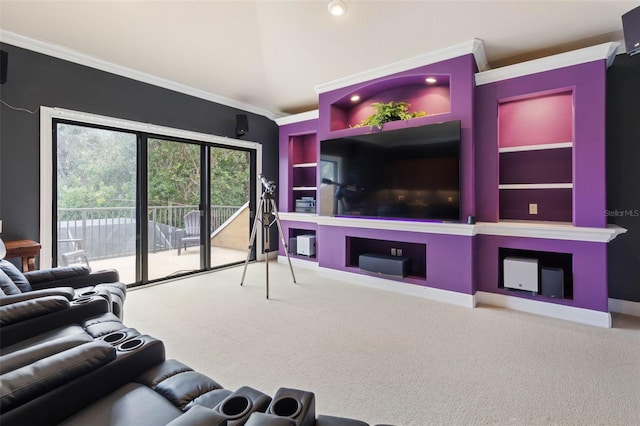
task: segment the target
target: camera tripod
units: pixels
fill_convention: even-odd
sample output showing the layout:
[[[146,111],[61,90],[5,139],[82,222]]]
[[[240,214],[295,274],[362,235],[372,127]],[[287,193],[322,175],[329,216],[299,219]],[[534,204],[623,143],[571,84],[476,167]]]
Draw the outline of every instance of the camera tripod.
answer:
[[[259,178],[262,183],[264,188],[256,213],[250,238],[247,257],[245,261],[244,268],[240,285],[243,285],[247,267],[252,250],[255,244],[256,235],[258,227],[258,222],[262,223],[263,230],[266,277],[266,298],[269,299],[269,257],[268,255],[271,250],[270,243],[270,229],[274,222],[277,226],[281,240],[289,264],[294,284],[296,280],[289,255],[289,249],[284,236],[279,217],[275,201],[273,196],[276,186],[274,182],[266,180],[261,174]]]

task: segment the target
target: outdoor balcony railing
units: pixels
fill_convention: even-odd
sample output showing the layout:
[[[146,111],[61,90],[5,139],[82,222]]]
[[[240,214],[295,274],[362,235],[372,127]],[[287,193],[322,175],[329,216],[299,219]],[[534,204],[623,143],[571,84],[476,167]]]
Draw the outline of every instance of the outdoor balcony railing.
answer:
[[[58,251],[61,253],[78,250],[83,250],[89,260],[104,259],[135,254],[136,248],[136,207],[98,207],[96,208],[64,208],[58,209],[57,233],[58,237]],[[148,208],[148,231],[149,251],[154,252],[176,248],[176,231],[184,227],[183,219],[186,213],[198,209],[198,206],[153,206]],[[212,206],[211,211],[211,232],[216,230],[244,206]]]

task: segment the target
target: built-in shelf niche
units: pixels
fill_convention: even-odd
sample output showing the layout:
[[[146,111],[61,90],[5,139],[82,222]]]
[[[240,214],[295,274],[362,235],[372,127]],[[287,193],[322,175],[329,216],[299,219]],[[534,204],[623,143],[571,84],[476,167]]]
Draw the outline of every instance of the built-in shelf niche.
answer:
[[[539,291],[536,297],[543,299],[553,300],[553,298],[545,297],[543,293],[543,281],[542,268],[551,268],[562,271],[563,280],[563,299],[573,300],[574,289],[573,276],[573,255],[570,253],[564,253],[541,251],[528,250],[500,247],[498,259],[499,263],[498,267],[499,271],[498,284],[498,288],[505,289],[504,282],[504,262],[505,258],[510,257],[529,259],[534,259],[538,261],[538,267]]]
[[[317,254],[317,239],[316,244],[315,254],[308,256],[298,254],[297,237],[303,235],[309,235],[316,236],[316,232],[315,230],[299,228],[289,228],[288,235],[289,254],[293,257],[302,259],[307,260],[317,261],[316,252]]]
[[[373,103],[403,102],[410,104],[409,111],[413,112],[424,111],[428,116],[451,113],[450,75],[421,73],[384,80],[354,88],[353,92],[349,93],[332,103],[330,107],[330,131],[336,131],[350,128],[359,124],[374,112]],[[425,80],[429,77],[434,78],[435,82],[429,83]],[[360,98],[356,101],[351,100],[354,95]],[[368,131],[369,127],[364,127],[362,131]]]
[[[525,220],[571,222],[573,217],[573,136],[574,124],[573,93],[569,88],[555,91],[533,94],[516,98],[504,99],[499,102],[498,121],[499,183],[499,212],[501,220]]]
[[[346,241],[347,248],[346,251],[347,258],[344,266],[357,268],[359,264],[359,256],[363,254],[374,254],[386,256],[396,256],[407,257],[411,259],[411,270],[409,274],[406,278],[410,280],[426,280],[427,275],[426,252],[426,244],[401,241],[393,241],[347,236]]]
[[[316,200],[317,182],[317,141],[316,132],[290,135],[289,140],[289,155],[290,189],[288,211],[296,211],[296,200],[310,197]]]

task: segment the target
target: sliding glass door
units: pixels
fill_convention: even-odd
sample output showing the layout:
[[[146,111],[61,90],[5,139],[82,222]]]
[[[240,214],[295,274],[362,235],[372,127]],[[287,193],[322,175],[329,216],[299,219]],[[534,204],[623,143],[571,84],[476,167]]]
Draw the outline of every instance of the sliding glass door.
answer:
[[[149,138],[147,145],[148,154],[147,169],[147,223],[148,239],[147,251],[148,277],[150,281],[199,270],[204,269],[201,259],[201,241],[200,234],[201,220],[204,214],[201,198],[202,169],[201,162],[203,147],[198,144],[153,138]]]
[[[53,227],[54,255],[58,265],[86,264],[94,270],[113,268],[118,270],[122,281],[128,284],[141,284],[241,262],[246,260],[252,215],[250,201],[255,195],[255,153],[250,149],[181,138],[159,136],[146,133],[54,120],[54,138],[55,190]]]
[[[210,208],[211,212],[210,237],[211,250],[210,255],[212,267],[241,262],[246,259],[249,240],[250,214],[251,184],[251,156],[249,151],[212,146],[209,153],[210,175]]]
[[[102,266],[116,266],[122,278],[128,282],[135,282],[136,272],[135,258],[136,250],[136,191],[137,185],[136,172],[138,139],[135,133],[59,122],[55,124],[56,144],[55,156],[56,174],[56,204],[54,234],[54,248],[57,253],[57,264],[63,266],[81,265],[103,270]],[[110,259],[128,259],[132,261],[112,263]]]

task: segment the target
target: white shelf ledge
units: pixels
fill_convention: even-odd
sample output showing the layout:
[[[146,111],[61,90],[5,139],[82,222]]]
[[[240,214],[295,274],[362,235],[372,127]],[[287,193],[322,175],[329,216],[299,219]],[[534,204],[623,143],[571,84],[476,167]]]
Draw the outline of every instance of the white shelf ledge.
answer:
[[[544,184],[500,184],[498,189],[505,190],[520,190],[543,189],[573,189],[573,183],[546,183]]]
[[[311,162],[309,163],[301,163],[293,164],[292,167],[295,168],[308,168],[317,167],[317,163],[315,162]]]
[[[314,187],[300,186],[298,187],[293,187],[292,190],[295,191],[304,191],[317,190],[317,187],[313,186]]]
[[[609,225],[605,228],[577,227],[567,223],[538,222],[520,221],[508,221],[495,223],[479,222],[475,225],[478,227],[477,235],[489,235],[519,237],[594,242],[607,243],[624,233],[628,231],[626,229],[613,225]]]
[[[499,153],[518,152],[522,152],[542,150],[572,148],[573,144],[572,142],[557,142],[559,143],[542,144],[508,147],[499,147]]]

